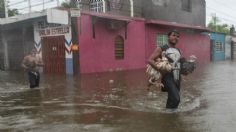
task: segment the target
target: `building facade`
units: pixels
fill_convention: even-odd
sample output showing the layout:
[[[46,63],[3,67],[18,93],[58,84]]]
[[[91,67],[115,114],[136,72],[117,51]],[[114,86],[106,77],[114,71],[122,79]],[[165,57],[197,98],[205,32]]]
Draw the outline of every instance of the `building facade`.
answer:
[[[208,32],[203,23],[205,23],[205,0],[193,0],[190,2],[183,0],[150,0],[148,1],[140,0],[81,0],[77,4],[82,10],[80,16],[68,17],[69,24],[58,24],[48,21],[46,14],[32,18],[30,17],[26,19],[2,25],[1,34],[1,39],[0,46],[3,47],[0,58],[3,62],[3,67],[10,67],[10,69],[15,66],[20,66],[20,62],[29,49],[36,48],[42,57],[45,63],[44,72],[47,73],[73,74],[78,73],[88,73],[112,71],[140,69],[146,67],[146,61],[156,47],[167,43],[167,32],[171,30],[176,29],[180,31],[181,37],[178,46],[184,56],[196,55],[199,63],[210,62],[210,37],[204,32]],[[17,46],[11,46],[10,41],[12,37],[20,43],[12,42]],[[19,53],[8,50],[11,49],[19,49]],[[18,60],[14,60],[14,56],[18,56]],[[16,32],[15,38],[11,33]],[[24,25],[19,28],[18,24]],[[22,38],[17,38],[20,34]],[[15,61],[15,65],[10,63]],[[73,50],[74,45],[76,48]]]
[[[82,12],[81,16],[78,20],[79,27],[78,31],[80,31],[78,35],[79,44],[80,62],[80,73],[87,73],[100,72],[111,71],[128,70],[145,68],[147,59],[157,46],[160,46],[168,43],[167,34],[170,30],[175,29],[179,30],[181,35],[179,43],[177,46],[181,51],[184,57],[188,58],[191,55],[195,55],[198,59],[198,63],[205,63],[210,61],[210,37],[204,33],[208,31],[206,28],[197,26],[192,26],[184,24],[172,24],[171,22],[154,20],[148,20],[141,18],[118,16],[119,15],[104,14],[88,12]]]
[[[155,19],[162,20],[175,23],[181,23],[190,25],[199,26],[205,27],[206,13],[206,5],[205,0],[144,0],[140,0],[138,1],[142,1],[142,13],[144,18],[149,19]]]
[[[205,0],[80,0],[76,3],[81,7],[82,10],[89,11],[100,12],[105,13],[122,15],[134,17],[141,17],[147,19],[153,19],[162,20],[175,23],[180,23],[192,25],[205,27],[206,13],[206,4]]]

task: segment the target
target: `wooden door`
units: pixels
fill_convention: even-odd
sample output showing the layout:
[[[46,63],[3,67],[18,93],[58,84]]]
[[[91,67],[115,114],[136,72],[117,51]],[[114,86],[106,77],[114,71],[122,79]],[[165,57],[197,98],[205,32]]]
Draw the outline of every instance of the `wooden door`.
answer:
[[[65,74],[65,49],[64,40],[65,40],[64,36],[54,36],[52,37],[43,37],[41,43],[42,41],[42,53],[44,64],[44,73],[55,74]]]

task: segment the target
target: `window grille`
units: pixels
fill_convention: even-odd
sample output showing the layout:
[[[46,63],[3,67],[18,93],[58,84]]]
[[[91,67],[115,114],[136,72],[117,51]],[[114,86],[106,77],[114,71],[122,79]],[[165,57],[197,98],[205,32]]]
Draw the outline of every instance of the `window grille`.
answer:
[[[103,1],[101,0],[90,0],[90,10],[96,12],[103,12]]]
[[[191,0],[182,0],[182,10],[186,11],[191,12],[192,9],[190,8],[192,8],[191,3],[192,5]]]
[[[120,60],[124,59],[124,41],[123,37],[119,36],[118,35],[115,39],[115,59]]]
[[[168,44],[168,36],[164,34],[157,34],[156,45],[158,47],[162,46],[166,44]]]
[[[224,48],[222,42],[217,41],[216,43],[215,41],[215,51],[219,52],[223,52],[224,50]]]

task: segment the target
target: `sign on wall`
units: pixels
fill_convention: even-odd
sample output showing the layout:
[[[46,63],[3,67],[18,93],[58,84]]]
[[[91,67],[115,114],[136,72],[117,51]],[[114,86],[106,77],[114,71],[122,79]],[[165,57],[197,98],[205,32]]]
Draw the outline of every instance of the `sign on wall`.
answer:
[[[54,36],[66,34],[70,33],[70,27],[68,25],[56,24],[48,23],[44,21],[38,21],[36,27],[37,25],[38,32],[40,37],[45,36]]]
[[[47,9],[47,22],[49,23],[64,24],[69,24],[69,16],[67,11],[55,9]]]

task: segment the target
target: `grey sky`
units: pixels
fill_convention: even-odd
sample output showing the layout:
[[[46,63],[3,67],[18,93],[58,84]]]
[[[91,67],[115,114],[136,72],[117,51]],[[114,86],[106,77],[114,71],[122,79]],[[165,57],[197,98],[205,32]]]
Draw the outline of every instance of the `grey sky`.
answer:
[[[206,14],[207,24],[211,18],[212,15],[215,15],[220,19],[221,23],[225,23],[229,25],[236,24],[236,12],[235,14],[236,10],[235,6],[236,4],[236,0],[206,0]]]
[[[216,15],[221,21],[221,23],[225,23],[229,25],[233,25],[232,24],[236,25],[236,8],[234,7],[236,4],[236,0],[206,0],[206,23],[208,23],[211,18],[212,15]],[[27,0],[8,0],[11,8],[16,8],[20,9],[20,12],[28,12],[27,4]],[[45,2],[49,2],[50,3],[45,4],[44,8],[46,8],[55,7],[57,3],[56,0],[44,0]],[[41,10],[43,9],[43,5],[41,4],[42,5],[32,7],[32,10],[35,11]],[[31,0],[33,5],[36,5],[41,3],[44,1],[42,0]],[[15,3],[19,3],[15,5],[11,5]],[[65,0],[59,0],[61,2]],[[53,1],[51,2],[48,1]],[[21,9],[24,8],[26,9]],[[21,2],[20,4],[19,2]]]
[[[52,7],[55,7],[57,4],[57,0],[35,0],[31,0],[32,10],[33,11],[38,11],[43,9],[44,7],[44,9]],[[29,11],[28,4],[28,0],[8,0],[9,4],[9,7],[12,8],[17,8],[20,12],[25,13]],[[65,0],[59,0],[60,3]],[[44,6],[43,3],[42,5],[43,1],[45,2]]]

